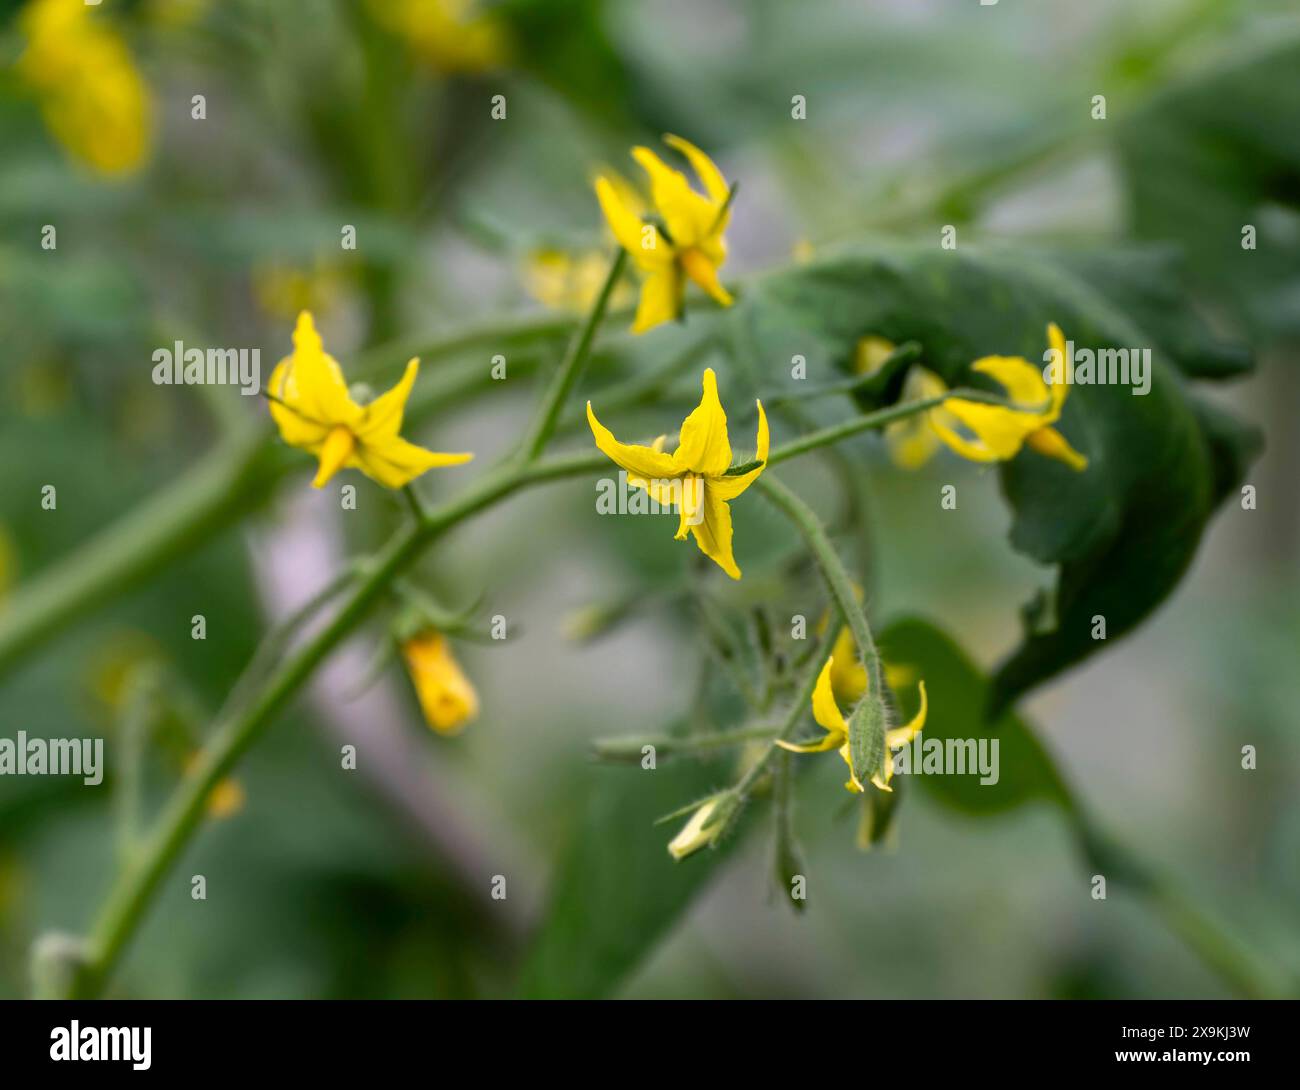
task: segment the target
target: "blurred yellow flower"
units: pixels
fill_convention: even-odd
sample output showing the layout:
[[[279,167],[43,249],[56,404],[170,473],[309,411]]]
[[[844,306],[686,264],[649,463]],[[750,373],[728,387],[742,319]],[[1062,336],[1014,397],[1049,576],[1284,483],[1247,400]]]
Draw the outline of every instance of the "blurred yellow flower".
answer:
[[[884,430],[885,442],[892,461],[901,469],[916,470],[928,463],[942,443],[925,413],[890,423]],[[854,367],[856,373],[864,376],[874,374],[897,347],[883,337],[869,336],[860,339],[856,347]],[[903,386],[902,401],[909,401],[930,398],[943,394],[947,388],[941,379],[931,371],[914,364],[910,367]]]
[[[477,716],[479,709],[478,694],[451,653],[449,642],[440,632],[428,631],[403,642],[401,648],[425,718],[430,727],[442,735],[458,734],[465,724]]]
[[[591,309],[603,286],[609,270],[609,260],[602,252],[596,250],[573,253],[557,249],[537,249],[528,254],[524,266],[524,280],[526,288],[532,297],[549,308],[576,313],[585,313]],[[618,283],[611,294],[610,306],[617,307],[628,301],[630,293],[626,284]]]
[[[375,21],[405,41],[422,61],[444,74],[484,71],[499,67],[507,61],[509,53],[508,30],[496,15],[480,10],[481,6],[473,0],[371,0],[369,7]]]
[[[393,388],[363,407],[351,398],[338,363],[325,352],[309,311],[301,312],[293,337],[294,352],[279,362],[269,382],[270,411],[286,444],[307,450],[319,458],[319,468],[312,486],[321,488],[342,468],[357,468],[384,487],[398,489],[429,469],[468,462],[474,455],[467,453],[433,453],[399,437],[404,410],[418,372],[418,359],[409,360],[403,378]]]
[[[721,305],[730,306],[733,300],[718,280],[718,271],[727,256],[724,233],[729,221],[732,191],[711,158],[681,137],[666,135],[664,142],[685,155],[704,187],[705,195],[693,190],[684,174],[666,165],[652,150],[638,145],[631,154],[649,175],[654,217],[643,216],[639,199],[634,202],[613,178],[603,173],[596,179],[595,187],[602,211],[616,239],[646,275],[632,332],[641,333],[681,314],[686,278],[695,282]]]
[[[337,302],[340,295],[343,279],[338,269],[319,259],[307,266],[272,261],[255,264],[251,273],[251,286],[253,297],[264,312],[276,318],[291,319],[303,311],[330,311]]]
[[[135,171],[147,157],[150,141],[151,94],[122,39],[84,0],[31,0],[17,20],[28,44],[14,66],[21,80],[37,94],[47,126],[67,151],[99,173],[110,177]]]
[[[162,648],[150,635],[137,629],[115,628],[92,651],[85,668],[84,681],[89,694],[116,717],[124,708],[137,676],[143,671],[158,669],[165,659]]]
[[[940,438],[958,454],[973,461],[990,462],[1011,459],[1026,445],[1041,454],[1061,461],[1077,472],[1087,468],[1087,458],[1073,449],[1061,433],[1051,426],[1058,420],[1070,388],[1069,361],[1064,335],[1055,323],[1050,323],[1047,330],[1050,347],[1061,362],[1062,381],[1045,382],[1041,368],[1020,357],[987,356],[972,364],[973,371],[988,375],[1002,385],[1012,402],[1030,411],[1024,411],[955,398],[932,411],[932,423]],[[967,434],[957,431],[961,425]]]
[[[239,782],[229,777],[223,779],[216,784],[209,795],[206,805],[208,816],[219,820],[233,816],[241,811],[246,801],[246,795]]]
[[[205,808],[208,815],[213,818],[219,820],[234,816],[242,810],[246,800],[246,795],[240,783],[232,777],[225,777],[217,782],[209,792]],[[184,770],[186,775],[191,774],[198,760],[199,755],[196,751],[186,760]]]
[[[832,679],[835,673],[835,658],[833,654],[824,665],[819,675],[812,698],[812,709],[815,720],[827,733],[820,741],[798,744],[778,739],[777,745],[795,753],[815,753],[838,749],[840,755],[849,768],[850,777],[845,786],[850,792],[862,792],[864,788],[858,771],[853,769],[848,738],[848,725],[837,704]],[[881,769],[872,771],[868,780],[881,791],[893,791],[889,785],[893,775],[892,752],[910,742],[924,727],[928,708],[924,680],[918,683],[921,704],[915,717],[905,726],[888,730],[885,737],[885,755]]]
[[[660,506],[678,505],[680,517],[676,540],[683,540],[691,532],[702,552],[717,563],[733,580],[741,577],[732,549],[733,528],[728,502],[743,493],[765,468],[769,450],[769,429],[761,401],[756,402],[758,410],[756,456],[743,473],[728,474],[733,452],[728,439],[726,415],[719,401],[715,374],[711,368],[704,370],[702,400],[682,424],[677,450],[670,455],[662,449],[666,437],[661,437],[651,446],[622,444],[598,421],[588,400],[587,416],[597,447],[628,473],[628,485],[644,489]]]

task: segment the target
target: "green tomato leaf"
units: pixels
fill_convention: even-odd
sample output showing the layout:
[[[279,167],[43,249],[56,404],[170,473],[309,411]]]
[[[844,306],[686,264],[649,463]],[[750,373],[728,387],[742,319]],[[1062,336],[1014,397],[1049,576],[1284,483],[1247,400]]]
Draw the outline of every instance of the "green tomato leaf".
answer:
[[[1221,307],[1227,303],[1263,337],[1300,333],[1300,125],[1300,22],[1271,22],[1263,40],[1233,41],[1215,62],[1163,90],[1117,127],[1120,169],[1127,189],[1132,228],[1139,237],[1177,241],[1194,260],[1200,283]]]

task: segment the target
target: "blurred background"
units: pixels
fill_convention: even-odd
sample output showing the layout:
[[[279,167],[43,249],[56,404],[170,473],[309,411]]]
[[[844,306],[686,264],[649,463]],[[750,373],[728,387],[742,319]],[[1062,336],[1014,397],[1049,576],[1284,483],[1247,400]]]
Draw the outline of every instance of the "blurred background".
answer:
[[[600,167],[635,174],[627,149],[675,131],[701,146],[739,183],[725,280],[807,259],[825,245],[877,233],[928,239],[955,223],[966,240],[1172,244],[1186,255],[1188,287],[1213,329],[1256,350],[1256,374],[1211,393],[1264,431],[1268,447],[1251,472],[1259,509],[1221,511],[1178,591],[1142,629],[1037,693],[1021,708],[1089,808],[1279,964],[1300,969],[1299,622],[1296,412],[1300,406],[1300,25],[1286,0],[1054,0],[660,1],[108,0],[90,15],[0,1],[0,608],[46,568],[194,467],[238,457],[222,443],[266,406],[231,389],[155,387],[150,354],[173,343],[261,348],[264,370],[287,352],[294,315],[307,306],[342,366],[385,387],[428,345],[409,434],[437,450],[476,450],[475,466],[425,478],[428,495],[449,496],[515,441],[536,396],[531,372],[555,359],[568,318],[600,284],[608,245],[589,181]],[[605,809],[641,772],[590,761],[592,737],[662,731],[691,711],[700,666],[699,620],[682,602],[696,558],[659,523],[597,516],[586,480],[516,497],[441,541],[416,578],[450,604],[507,618],[509,639],[455,647],[482,700],[481,716],[455,739],[430,732],[399,662],[372,663],[382,629],[371,627],[336,654],[240,767],[229,796],[170,877],[116,978],[112,994],[157,997],[387,997],[549,994],[703,997],[1145,997],[1231,994],[1144,906],[1119,893],[1097,903],[1068,829],[1045,807],[974,821],[910,792],[895,845],[857,852],[836,761],[813,761],[798,781],[798,835],[811,892],[801,915],[775,896],[763,812],[727,852],[691,859],[691,894],[656,918],[621,902],[616,876],[645,859],[666,870],[670,828],[648,824],[729,775],[665,765],[636,830],[603,827]],[[157,712],[145,777],[145,808],[157,810],[264,631],[400,522],[400,501],[356,475],[357,511],[307,487],[310,459],[291,454],[253,472],[233,511],[38,647],[3,658],[2,733],[105,737],[110,770],[101,788],[53,777],[0,777],[0,996],[25,995],[29,944],[43,931],[85,929],[118,865],[115,753],[142,690]],[[1051,574],[1011,552],[996,475],[942,456],[915,473],[898,468],[877,438],[856,440],[871,528],[869,602],[875,623],[914,613],[940,620],[979,665],[991,668],[1018,640],[1018,608]],[[770,507],[753,499],[734,505],[747,606],[763,599],[794,545]],[[649,370],[690,342],[695,320],[634,341],[610,331],[582,393]],[[664,404],[620,416],[619,437],[671,431],[699,392],[687,373]],[[798,464],[787,475],[817,507],[833,506],[837,482],[824,464]],[[1265,246],[1225,256],[1205,241],[1215,225],[1257,224]],[[636,607],[599,639],[572,639],[577,621],[632,596]],[[961,480],[960,510],[940,513],[934,487]],[[485,397],[486,371],[500,352],[512,378]],[[339,771],[341,744],[359,746],[358,772]],[[590,440],[575,415],[563,441],[577,450]],[[1241,771],[1241,745],[1258,747],[1258,770]],[[496,874],[508,877],[506,901],[486,897]],[[58,484],[56,513],[38,502],[46,483]],[[195,874],[207,878],[207,901],[189,899]],[[807,120],[791,119],[791,96],[806,96]],[[610,919],[628,921],[608,951]]]

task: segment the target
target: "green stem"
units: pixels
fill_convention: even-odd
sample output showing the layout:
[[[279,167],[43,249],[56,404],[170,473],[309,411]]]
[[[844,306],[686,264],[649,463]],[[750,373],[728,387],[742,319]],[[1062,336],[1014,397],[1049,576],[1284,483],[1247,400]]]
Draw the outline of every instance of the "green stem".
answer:
[[[764,751],[747,770],[732,790],[739,798],[744,799],[766,770],[773,758],[780,750],[776,742],[789,740],[810,712],[812,696],[821,667],[833,644],[838,626],[838,622],[828,626],[817,647],[817,652],[809,663],[802,682],[794,696],[779,727],[769,735],[770,743]],[[738,807],[728,820],[734,820],[740,811]]]
[[[712,733],[699,733],[688,735],[647,735],[597,739],[592,742],[592,753],[597,759],[609,761],[641,761],[644,746],[653,746],[657,759],[727,748],[753,741],[772,740],[778,732],[770,726],[759,726]]]
[[[524,465],[536,460],[553,433],[568,396],[583,364],[586,360],[596,331],[607,309],[609,300],[626,264],[627,252],[619,247],[600,292],[579,334],[571,343],[545,394],[533,425],[521,448],[521,460]]]
[[[156,718],[159,693],[159,680],[156,666],[148,664],[133,669],[127,680],[127,690],[118,724],[119,750],[114,787],[114,799],[116,807],[118,862],[127,862],[138,847],[143,796],[143,770],[146,740]]]
[[[220,442],[194,467],[109,528],[51,565],[37,580],[17,590],[0,616],[0,673],[26,653],[97,606],[128,589],[184,553],[206,541],[246,508],[245,498],[263,479],[267,449],[265,429],[248,429]]]
[[[797,913],[805,908],[806,901],[792,897],[792,884],[796,876],[803,873],[803,865],[795,842],[793,817],[791,753],[782,749],[777,756],[773,770],[773,875],[782,896]]]
[[[245,668],[232,687],[216,717],[216,721],[223,721],[237,714],[254,689],[264,678],[267,672],[282,655],[299,629],[345,589],[360,574],[357,564],[348,564],[305,602],[268,631],[262,638]]]
[[[847,622],[867,667],[869,679],[869,691],[878,694],[882,692],[880,659],[867,619],[854,591],[852,581],[815,513],[793,492],[770,475],[765,474],[756,479],[755,484],[797,527],[821,569],[833,599]]]

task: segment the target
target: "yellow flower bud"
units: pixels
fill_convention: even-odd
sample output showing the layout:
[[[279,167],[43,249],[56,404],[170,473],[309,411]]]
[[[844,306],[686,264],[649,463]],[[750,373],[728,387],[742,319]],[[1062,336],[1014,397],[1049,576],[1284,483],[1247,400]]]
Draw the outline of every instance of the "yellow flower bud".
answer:
[[[668,845],[668,850],[675,860],[680,860],[704,848],[712,845],[727,824],[727,815],[735,805],[734,799],[725,793],[706,800],[696,809],[687,823]],[[723,807],[723,812],[719,813],[719,807]]]
[[[452,655],[448,641],[440,632],[425,632],[402,643],[402,652],[427,722],[437,732],[447,735],[458,733],[466,723],[477,716],[479,709],[478,695]]]

